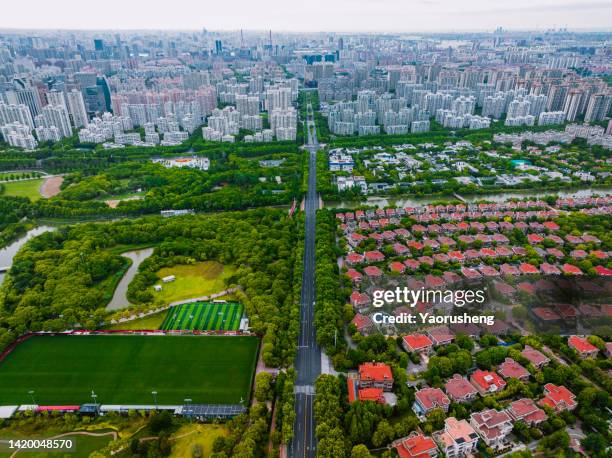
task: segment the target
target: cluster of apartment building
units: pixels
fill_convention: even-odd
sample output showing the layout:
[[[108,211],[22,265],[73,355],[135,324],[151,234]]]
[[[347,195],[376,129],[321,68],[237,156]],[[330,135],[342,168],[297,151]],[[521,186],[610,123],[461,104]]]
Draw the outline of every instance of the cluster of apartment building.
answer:
[[[543,132],[533,132],[527,131],[516,134],[494,134],[493,141],[501,143],[512,143],[514,149],[520,150],[521,146],[524,141],[530,141],[540,145],[546,145],[552,142],[565,144],[570,143],[576,138],[586,139],[589,145],[599,145],[607,149],[612,149],[612,121],[606,129],[601,126],[584,124],[571,124],[566,126],[564,131],[556,131],[552,130]]]
[[[244,137],[246,142],[268,142],[275,138],[279,141],[295,140],[297,133],[297,111],[293,105],[297,98],[297,80],[291,79],[269,87],[263,92],[248,93],[250,87],[247,83],[226,89],[232,89],[239,92],[232,92],[233,96],[223,100],[230,100],[236,105],[214,110],[207,120],[207,126],[202,129],[203,139],[217,141],[234,142],[237,134],[242,129],[254,132]],[[268,114],[269,128],[264,129],[264,120],[261,114],[261,107],[265,108]]]

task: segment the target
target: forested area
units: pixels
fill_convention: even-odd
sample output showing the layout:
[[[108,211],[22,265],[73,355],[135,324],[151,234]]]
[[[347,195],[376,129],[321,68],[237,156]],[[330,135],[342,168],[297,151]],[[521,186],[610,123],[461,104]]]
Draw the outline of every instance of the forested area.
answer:
[[[344,298],[339,287],[339,279],[335,238],[335,216],[328,210],[320,210],[317,212],[316,231],[316,291],[315,324],[318,344],[325,349],[327,354],[331,356],[344,353],[346,345],[343,335],[346,318],[344,312]]]
[[[23,218],[31,216],[30,202],[28,198],[22,197],[14,197],[2,196],[2,184],[0,184],[0,249],[25,233],[30,226],[27,222],[22,222]]]
[[[213,160],[210,170],[204,171],[188,168],[168,168],[156,163],[131,161],[115,165],[96,175],[88,176],[86,172],[78,172],[67,176],[62,187],[62,191],[58,196],[35,203],[35,215],[47,217],[74,217],[96,215],[122,216],[155,213],[165,209],[192,209],[199,211],[237,210],[257,206],[287,204],[301,193],[302,156],[295,153],[273,153],[251,158],[230,154]],[[103,200],[116,198],[120,201],[115,209],[107,205]],[[278,166],[261,166],[259,161],[282,161]]]
[[[37,237],[28,242],[15,258],[0,294],[0,349],[25,332],[44,330],[55,331],[78,328],[97,328],[103,325],[107,314],[104,299],[106,290],[114,287],[113,274],[124,266],[125,260],[118,254],[123,246],[156,246],[153,255],[143,262],[128,291],[128,298],[137,304],[155,306],[151,287],[157,280],[155,272],[163,267],[212,260],[235,266],[237,272],[227,281],[228,285],[239,285],[243,289],[236,294],[245,306],[252,330],[263,336],[262,355],[268,366],[290,365],[294,357],[298,330],[299,303],[294,296],[297,290],[293,288],[295,245],[300,229],[296,220],[288,218],[284,210],[260,209],[242,212],[169,218],[153,217],[124,220],[103,224],[90,223],[64,227]]]
[[[119,149],[110,149],[106,150],[100,145],[78,143],[78,136],[51,145],[41,144],[39,148],[33,151],[25,151],[15,148],[6,148],[0,155],[0,171],[38,168],[54,173],[64,173],[77,170],[92,173],[105,169],[111,165],[132,160],[143,160],[155,157],[170,157],[182,154],[198,155],[215,158],[232,153],[245,157],[254,157],[268,154],[298,151],[297,142],[251,143],[226,143],[206,141],[202,138],[201,128],[197,128],[192,134],[188,140],[181,145],[148,147],[130,146]]]

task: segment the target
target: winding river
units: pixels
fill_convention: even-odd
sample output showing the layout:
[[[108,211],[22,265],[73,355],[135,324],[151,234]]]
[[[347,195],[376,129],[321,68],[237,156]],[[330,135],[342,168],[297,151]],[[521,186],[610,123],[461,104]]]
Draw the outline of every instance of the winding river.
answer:
[[[10,268],[14,258],[17,253],[26,242],[35,237],[49,231],[55,230],[55,228],[51,226],[39,226],[29,231],[23,236],[6,247],[0,250],[0,268]],[[5,278],[5,272],[0,272],[0,286]]]
[[[144,249],[136,250],[123,253],[121,255],[131,260],[131,264],[127,271],[121,279],[115,290],[112,298],[105,309],[108,311],[112,311],[122,309],[128,307],[130,304],[126,296],[129,285],[135,276],[141,263],[153,253],[154,248],[146,248]]]

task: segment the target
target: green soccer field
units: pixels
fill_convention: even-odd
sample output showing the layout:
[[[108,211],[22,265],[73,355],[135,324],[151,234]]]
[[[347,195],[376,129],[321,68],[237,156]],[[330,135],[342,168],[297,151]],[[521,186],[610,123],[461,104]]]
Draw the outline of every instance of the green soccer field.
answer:
[[[182,304],[170,308],[164,321],[161,327],[162,330],[228,330],[233,331],[238,329],[240,324],[244,309],[242,304],[234,303],[197,302]]]
[[[183,404],[186,397],[192,399],[192,403],[239,403],[241,398],[248,404],[256,362],[259,341],[256,337],[190,336],[35,336],[18,345],[0,365],[0,404],[32,404],[28,391],[33,390],[35,402],[41,405],[62,405],[92,402],[91,395],[92,388],[98,396],[97,402],[103,404],[150,404],[154,402],[151,391],[157,391],[158,404]]]

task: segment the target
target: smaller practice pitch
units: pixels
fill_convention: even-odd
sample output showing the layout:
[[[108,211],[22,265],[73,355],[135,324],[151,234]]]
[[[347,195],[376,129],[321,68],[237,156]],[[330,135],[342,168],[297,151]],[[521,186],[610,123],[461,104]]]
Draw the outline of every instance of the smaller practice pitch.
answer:
[[[239,303],[229,302],[196,302],[190,303],[180,304],[170,308],[161,327],[162,330],[184,330],[207,331],[211,330],[230,331],[238,330],[244,311],[243,305]]]

